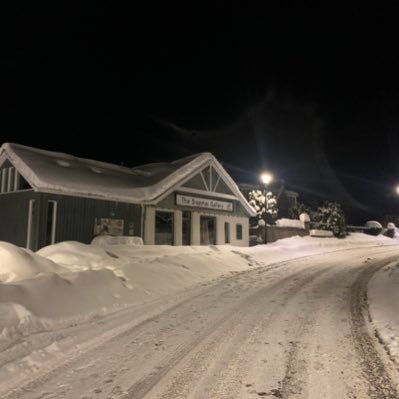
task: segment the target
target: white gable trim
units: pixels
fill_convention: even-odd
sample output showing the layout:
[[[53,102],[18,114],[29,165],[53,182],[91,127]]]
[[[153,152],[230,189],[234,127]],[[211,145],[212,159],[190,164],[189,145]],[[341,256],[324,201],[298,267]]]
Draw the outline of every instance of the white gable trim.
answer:
[[[0,167],[6,162],[4,161],[9,161],[15,169],[19,174],[19,175],[23,177],[36,193],[37,192],[39,191],[37,187],[29,177],[29,174],[24,172],[29,170],[29,169],[24,162],[20,158],[15,156],[13,157],[7,152],[5,148],[2,147],[4,151],[0,155]],[[16,166],[18,163],[18,167]]]
[[[21,175],[28,183],[32,188],[31,189],[17,190],[11,190],[12,193],[24,191],[29,191],[33,189],[34,191],[38,191],[37,189],[27,177],[22,173],[20,168],[15,167],[15,162],[9,157],[5,151],[3,151],[3,152],[0,156],[0,168],[3,166],[6,161],[10,162],[10,163],[15,169],[15,173],[13,181],[13,186],[15,189],[16,179],[20,178]],[[8,193],[9,192],[5,192],[4,194]]]
[[[204,195],[238,200],[250,216],[256,216],[256,212],[249,204],[233,180],[219,162],[213,156],[212,159],[206,161],[195,170],[181,180],[178,184],[173,187],[171,187],[155,199],[151,201],[147,202],[147,204],[155,205],[173,192],[178,190],[179,191],[193,192]],[[211,166],[223,179],[225,183],[235,195],[231,196],[227,194],[219,193],[212,191],[207,191],[191,189],[182,186],[196,175],[202,172],[207,166]]]
[[[179,186],[176,190],[180,192],[184,192],[194,194],[204,195],[221,198],[232,200],[238,200],[237,197],[232,195],[221,193],[210,191],[206,191]]]
[[[207,184],[206,180],[203,174],[203,169],[202,169],[199,174],[200,174],[201,177],[205,187],[207,191],[210,191]]]
[[[2,167],[4,163],[8,160],[9,162],[9,160],[5,153],[2,153],[0,156],[0,168]]]

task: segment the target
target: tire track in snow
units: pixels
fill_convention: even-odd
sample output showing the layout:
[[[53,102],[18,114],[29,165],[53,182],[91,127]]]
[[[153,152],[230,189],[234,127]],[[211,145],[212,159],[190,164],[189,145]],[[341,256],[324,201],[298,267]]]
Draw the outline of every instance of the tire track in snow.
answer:
[[[396,384],[391,380],[387,362],[384,362],[376,348],[379,344],[376,339],[370,335],[366,320],[368,316],[367,287],[370,280],[375,273],[389,262],[384,260],[384,263],[373,264],[368,266],[359,276],[352,287],[350,300],[351,320],[352,333],[354,346],[361,359],[360,363],[369,387],[368,392],[370,399],[398,399],[399,395]]]
[[[166,359],[165,364],[158,369],[156,373],[151,374],[129,388],[127,399],[143,399],[147,394],[165,399],[173,399],[179,397],[188,397],[205,376],[209,368],[213,366],[215,361],[214,357],[215,353],[219,358],[224,355],[224,360],[218,364],[212,373],[219,375],[214,387],[207,386],[208,393],[214,398],[224,397],[222,392],[227,390],[227,397],[235,397],[241,389],[246,367],[256,353],[256,348],[251,352],[248,348],[253,341],[258,341],[268,328],[273,328],[270,324],[281,311],[281,307],[291,300],[300,291],[316,278],[332,270],[328,268],[322,269],[313,266],[305,271],[312,274],[306,276],[304,270],[295,273],[279,281],[273,285],[262,289],[252,295],[227,317],[219,321],[217,328],[213,326],[208,329],[173,356],[173,359]],[[265,313],[265,302],[261,299],[270,298],[273,294],[288,288],[283,301],[274,303],[271,313]],[[301,277],[293,287],[286,287],[297,277]],[[170,381],[162,382],[163,378],[167,377],[170,372]],[[230,337],[226,341],[226,332]],[[223,364],[230,364],[227,369]],[[225,385],[226,380],[231,383]]]

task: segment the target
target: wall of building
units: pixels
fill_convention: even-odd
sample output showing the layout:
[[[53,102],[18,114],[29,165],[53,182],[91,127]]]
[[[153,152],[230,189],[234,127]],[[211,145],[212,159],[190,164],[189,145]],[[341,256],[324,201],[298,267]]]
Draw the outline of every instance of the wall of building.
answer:
[[[236,246],[249,246],[249,219],[239,201],[233,201],[224,199],[214,198],[221,201],[233,202],[233,212],[223,211],[217,211],[176,205],[175,200],[175,192],[161,201],[155,206],[146,206],[144,213],[144,243],[151,245],[155,244],[155,219],[156,211],[161,211],[172,212],[174,216],[173,237],[174,235],[174,245],[182,245],[182,212],[187,211],[191,213],[191,245],[200,245],[200,219],[201,215],[215,217],[216,219],[216,245],[221,245],[225,244],[225,223],[229,223],[230,235],[230,244]],[[242,226],[242,239],[238,240],[236,234],[238,224]],[[206,195],[202,198],[209,198]],[[197,198],[202,196],[195,195]]]
[[[39,200],[39,195],[32,190],[27,190],[25,191],[13,192],[0,194],[0,241],[10,242],[18,246],[26,247],[27,241],[28,218],[29,210],[29,200]],[[37,244],[33,243],[35,248]],[[37,237],[37,230],[35,235]]]
[[[46,245],[46,235],[47,211],[48,201],[57,201],[57,218],[56,225],[55,242],[70,240],[86,243],[90,243],[95,236],[94,230],[96,219],[119,219],[123,220],[123,235],[141,236],[141,209],[140,205],[109,201],[61,195],[41,193],[40,210],[40,221],[39,248]]]

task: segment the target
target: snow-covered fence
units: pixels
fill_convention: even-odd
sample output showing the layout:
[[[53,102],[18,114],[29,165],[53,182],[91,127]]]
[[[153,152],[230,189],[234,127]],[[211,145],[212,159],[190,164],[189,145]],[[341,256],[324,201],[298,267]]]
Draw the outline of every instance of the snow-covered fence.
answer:
[[[268,225],[266,229],[267,237],[267,241],[268,243],[276,241],[280,239],[287,238],[294,236],[304,236],[309,235],[309,229],[302,227],[282,226],[276,225]]]
[[[251,226],[249,234],[252,239],[250,245],[252,245],[275,242],[280,239],[287,238],[294,236],[304,236],[309,235],[309,218],[307,214],[305,218],[303,215],[300,220],[288,219],[285,218],[277,220],[275,225],[264,225],[264,222],[261,220],[257,226]]]

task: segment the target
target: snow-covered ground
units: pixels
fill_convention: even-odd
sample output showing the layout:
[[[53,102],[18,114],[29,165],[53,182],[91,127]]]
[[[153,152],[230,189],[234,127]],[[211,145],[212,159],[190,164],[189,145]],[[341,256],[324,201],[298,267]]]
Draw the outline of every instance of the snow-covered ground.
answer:
[[[52,331],[56,332],[91,321],[98,330],[99,340],[108,338],[107,325],[100,335],[101,325],[96,322],[102,316],[116,314],[118,310],[132,309],[140,314],[145,306],[186,295],[193,302],[193,290],[198,290],[200,300],[209,307],[210,315],[220,316],[210,298],[220,290],[219,303],[227,308],[255,289],[258,283],[260,289],[281,280],[281,294],[269,302],[270,313],[285,294],[301,290],[320,273],[325,278],[323,291],[315,282],[301,297],[301,301],[293,300],[292,317],[299,317],[300,304],[310,298],[309,309],[319,305],[312,298],[312,292],[326,293],[334,299],[334,286],[339,283],[341,287],[339,292],[345,297],[345,283],[339,275],[319,267],[315,254],[323,254],[323,262],[330,262],[342,272],[346,274],[344,262],[348,250],[348,279],[355,281],[357,274],[368,261],[368,254],[380,262],[388,256],[393,257],[399,242],[383,236],[375,237],[353,232],[347,239],[304,237],[293,237],[270,244],[247,248],[227,246],[184,247],[109,244],[105,242],[89,245],[73,242],[64,242],[44,248],[36,253],[5,243],[0,243],[0,356],[2,351],[6,367],[0,367],[0,387],[6,388],[18,383],[17,375],[29,371],[29,376],[44,365],[43,359],[60,358],[62,351],[67,355],[74,338],[63,339],[47,335]],[[386,343],[393,356],[398,356],[399,330],[398,304],[399,263],[394,262],[378,272],[370,282],[369,298],[371,315],[380,336]],[[7,349],[30,337],[34,337],[25,346],[13,352]],[[219,282],[223,285],[210,285],[219,289],[201,295],[203,287]],[[200,332],[201,318],[193,320],[196,334]],[[243,273],[243,283],[227,280]],[[194,308],[187,315],[201,314],[205,309]],[[254,324],[259,320],[255,313],[247,315]],[[230,284],[243,285],[241,290],[230,289]],[[326,301],[327,308],[341,305],[338,298],[336,305]],[[30,352],[29,345],[46,348]],[[25,358],[17,364],[12,363],[23,353]],[[259,282],[251,270],[259,268]],[[280,322],[284,324],[290,316],[288,312]],[[259,302],[253,302],[254,308],[264,306]],[[167,331],[167,319],[161,331]],[[323,328],[315,319],[315,328]],[[346,323],[336,315],[336,322]],[[181,328],[181,334],[189,334],[186,329]],[[84,350],[77,343],[74,350]],[[314,308],[315,316],[321,309]],[[87,335],[92,330],[86,330],[81,330]],[[269,314],[272,319],[278,312]],[[114,328],[118,328],[117,317]],[[283,272],[286,265],[289,271]]]
[[[133,304],[138,305],[212,279],[248,268],[248,262],[230,248],[150,246],[114,245],[107,246],[87,245],[76,242],[65,242],[43,248],[36,253],[2,242],[0,246],[0,334],[5,338],[21,333],[27,334],[62,325],[86,320],[100,314],[108,313]]]
[[[369,288],[368,297],[370,314],[379,336],[385,345],[395,362],[399,363],[399,260],[389,264],[375,274],[369,284]]]
[[[296,237],[280,240],[274,243],[247,248],[227,246],[186,246],[182,247],[130,245],[106,245],[105,241],[97,245],[87,245],[76,242],[65,242],[46,247],[35,253],[8,243],[0,242],[0,335],[5,338],[21,332],[25,334],[58,325],[85,320],[98,314],[104,314],[134,304],[144,303],[162,296],[236,272],[259,266],[264,266],[300,257],[358,247],[366,247],[380,245],[394,245],[397,241],[381,236],[376,237],[355,233],[345,239],[304,237]]]

